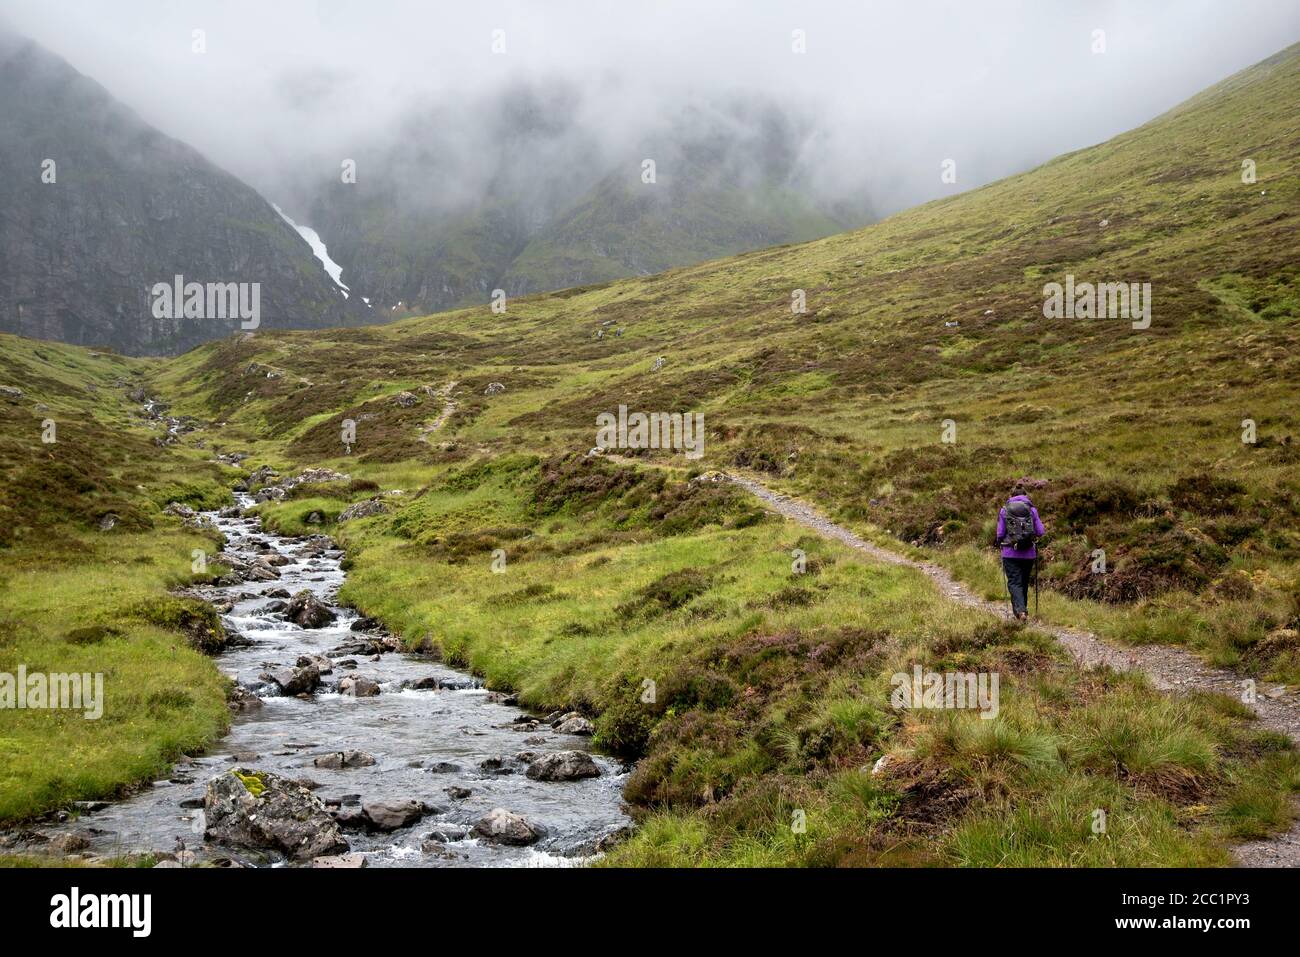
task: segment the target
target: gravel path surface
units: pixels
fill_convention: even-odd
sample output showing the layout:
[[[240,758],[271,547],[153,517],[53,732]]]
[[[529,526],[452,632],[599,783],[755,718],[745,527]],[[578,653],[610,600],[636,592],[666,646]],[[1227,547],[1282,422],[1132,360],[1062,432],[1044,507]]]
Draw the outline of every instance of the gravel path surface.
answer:
[[[1162,645],[1120,647],[1108,643],[1092,633],[1035,620],[1033,627],[1053,635],[1084,668],[1106,665],[1117,671],[1143,671],[1158,689],[1175,693],[1196,690],[1216,691],[1240,700],[1245,678],[1231,671],[1210,667],[1183,649]],[[786,518],[868,555],[875,561],[916,568],[931,579],[947,599],[1009,619],[1007,603],[984,600],[959,581],[946,569],[934,563],[913,560],[868,541],[832,521],[802,501],[775,492],[753,479],[728,473],[725,478],[752,493]],[[1288,694],[1285,686],[1257,683],[1254,710],[1262,727],[1282,732],[1300,745],[1300,695]],[[1300,866],[1300,819],[1296,819],[1290,831],[1235,847],[1233,851],[1242,866]]]

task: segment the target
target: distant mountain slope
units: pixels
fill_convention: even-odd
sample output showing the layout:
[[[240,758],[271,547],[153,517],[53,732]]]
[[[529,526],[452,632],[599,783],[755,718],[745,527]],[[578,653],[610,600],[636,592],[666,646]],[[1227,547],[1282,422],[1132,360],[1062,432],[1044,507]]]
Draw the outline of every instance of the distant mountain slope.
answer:
[[[277,335],[202,349],[167,371],[165,389],[195,414],[270,426],[299,461],[334,461],[343,418],[365,423],[348,461],[441,463],[510,448],[589,450],[595,442],[597,415],[619,410],[702,413],[708,428],[703,459],[682,465],[760,470],[832,512],[942,552],[987,542],[989,510],[1013,479],[1028,475],[1055,525],[1044,580],[1066,593],[1121,603],[1170,590],[1202,591],[1231,573],[1233,560],[1274,561],[1291,570],[1300,565],[1300,426],[1295,403],[1300,352],[1300,46],[1294,46],[1130,132],[977,190],[914,208],[858,231],[600,285],[514,299],[503,316],[481,306],[364,330]],[[1133,318],[1047,318],[1047,290],[1070,281],[1150,285],[1149,326]],[[440,428],[438,443],[421,441],[420,425],[443,409],[441,399],[394,402],[388,392],[442,387],[456,381],[458,409]],[[1114,575],[1091,577],[1090,554],[1103,547]],[[252,362],[284,371],[275,381],[245,376]]]
[[[314,328],[365,321],[364,306],[347,302],[312,254],[310,247],[254,190],[204,159],[193,149],[158,132],[61,59],[26,39],[0,32],[0,330],[80,344],[109,346],[131,354],[159,354],[181,351],[239,328],[239,320],[154,318],[150,287],[182,274],[187,281],[260,283],[260,326]],[[54,183],[42,182],[43,161],[53,159]]]
[[[466,120],[447,105],[409,122],[395,147],[378,149],[359,159],[357,183],[324,183],[308,201],[310,219],[349,278],[379,306],[426,312],[487,301],[494,288],[516,296],[663,270],[752,249],[822,237],[871,220],[865,201],[845,202],[835,209],[815,195],[799,157],[808,133],[794,117],[765,101],[732,100],[686,110],[666,125],[643,130],[634,145],[605,147],[591,139],[580,125],[581,94],[560,86],[521,86],[478,106],[475,122],[482,132],[472,145],[457,141],[445,131],[465,128]],[[646,158],[655,161],[654,182],[641,179]]]

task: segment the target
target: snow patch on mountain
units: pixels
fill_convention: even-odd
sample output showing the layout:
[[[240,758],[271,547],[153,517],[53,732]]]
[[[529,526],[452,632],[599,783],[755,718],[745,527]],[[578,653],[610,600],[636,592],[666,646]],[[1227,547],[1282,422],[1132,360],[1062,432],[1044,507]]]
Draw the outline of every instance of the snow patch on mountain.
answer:
[[[326,245],[315,230],[308,226],[298,224],[277,205],[272,203],[273,207],[278,214],[306,240],[315,256],[323,265],[327,273],[340,289],[346,298],[350,292],[349,287],[341,281],[342,267],[331,259],[328,253]]]

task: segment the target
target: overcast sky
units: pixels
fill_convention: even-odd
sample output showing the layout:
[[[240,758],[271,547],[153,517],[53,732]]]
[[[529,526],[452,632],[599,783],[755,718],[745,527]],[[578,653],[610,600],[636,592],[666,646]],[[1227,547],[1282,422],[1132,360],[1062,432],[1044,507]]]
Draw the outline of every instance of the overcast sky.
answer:
[[[431,0],[0,0],[0,18],[61,55],[159,128],[188,142],[274,199],[290,181],[316,177],[389,133],[404,115],[442,101],[495,91],[511,80],[568,80],[584,91],[584,123],[599,136],[620,138],[700,97],[731,90],[771,97],[817,119],[816,161],[827,188],[868,180],[885,211],[1005,175],[1140,124],[1206,86],[1300,39],[1300,4],[1294,0],[899,0],[895,2],[791,0],[520,0]],[[948,157],[958,161],[957,187],[940,184],[939,164]],[[807,53],[792,53],[793,30],[804,30]],[[191,52],[195,29],[205,30],[206,53]],[[492,53],[493,32],[504,30],[505,54]],[[1104,30],[1105,53],[1094,53],[1094,30]]]

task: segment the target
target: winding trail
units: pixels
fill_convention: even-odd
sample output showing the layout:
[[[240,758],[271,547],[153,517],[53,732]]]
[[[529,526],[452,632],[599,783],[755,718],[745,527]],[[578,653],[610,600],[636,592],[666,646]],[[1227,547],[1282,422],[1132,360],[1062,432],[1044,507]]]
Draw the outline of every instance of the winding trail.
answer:
[[[1112,645],[1092,633],[1037,620],[1032,626],[1054,636],[1082,668],[1109,667],[1117,671],[1141,671],[1158,690],[1176,693],[1200,690],[1222,693],[1240,701],[1245,678],[1233,672],[1208,666],[1181,648],[1161,645],[1146,645],[1123,648]],[[1005,603],[984,600],[937,563],[910,559],[866,540],[799,500],[773,491],[755,479],[723,472],[725,479],[747,490],[781,515],[827,538],[834,539],[882,563],[915,568],[931,579],[943,595],[954,602],[1005,618],[1011,618]],[[1300,745],[1300,695],[1288,693],[1285,685],[1257,685],[1253,708],[1261,727],[1283,733]],[[1234,847],[1234,855],[1242,866],[1300,866],[1300,819],[1294,821],[1290,831]]]
[[[454,379],[436,393],[444,400],[443,408],[436,418],[429,424],[420,428],[420,441],[428,443],[431,434],[441,429],[457,409],[458,405],[453,397],[453,391],[459,382]]]

